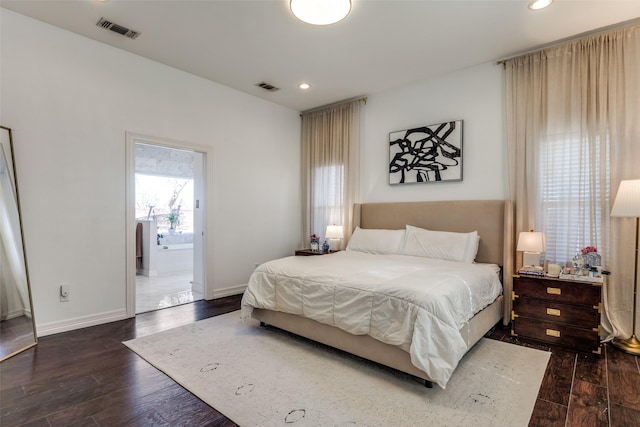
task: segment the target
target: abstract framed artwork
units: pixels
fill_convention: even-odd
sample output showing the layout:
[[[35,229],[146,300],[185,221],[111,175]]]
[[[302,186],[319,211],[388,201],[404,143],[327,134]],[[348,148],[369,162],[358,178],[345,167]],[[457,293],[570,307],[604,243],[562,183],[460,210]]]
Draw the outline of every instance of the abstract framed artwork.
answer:
[[[449,181],[462,181],[463,177],[462,172],[462,120],[458,120],[404,130],[391,132],[389,136],[389,184],[425,183]]]

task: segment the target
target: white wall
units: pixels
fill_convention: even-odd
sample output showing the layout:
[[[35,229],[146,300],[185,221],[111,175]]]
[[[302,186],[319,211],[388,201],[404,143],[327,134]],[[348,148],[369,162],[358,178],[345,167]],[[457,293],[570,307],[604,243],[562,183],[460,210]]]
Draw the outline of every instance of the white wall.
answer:
[[[503,102],[504,96],[503,69],[493,63],[488,63],[401,88],[369,96],[366,108],[363,143],[361,155],[361,201],[367,202],[449,200],[476,199],[502,199],[507,197],[507,180]],[[390,185],[388,176],[389,154],[389,133],[395,131],[463,119],[463,181],[419,184]]]
[[[298,112],[268,102],[120,50],[2,9],[0,16],[1,43],[0,122],[13,130],[36,322],[40,333],[77,327],[124,317],[125,309],[125,131],[214,147],[214,187],[208,194],[214,201],[214,263],[213,280],[215,289],[224,290],[246,283],[255,263],[290,254],[300,239],[300,164]],[[60,303],[57,289],[62,282],[70,286],[70,302]]]
[[[42,331],[69,328],[124,317],[125,305],[125,131],[214,147],[214,187],[209,195],[214,198],[214,287],[223,293],[246,282],[256,263],[290,254],[300,239],[300,179],[299,118],[296,112],[2,9],[0,16],[1,45],[0,58],[0,123],[13,129],[37,325]],[[370,95],[365,109],[361,161],[361,200],[366,202],[391,201],[475,199],[501,199],[507,195],[503,110],[503,70],[492,62],[394,90]],[[458,119],[463,119],[464,178],[462,182],[398,185],[388,185],[388,132]],[[57,293],[61,282],[70,285],[71,301],[60,304]]]

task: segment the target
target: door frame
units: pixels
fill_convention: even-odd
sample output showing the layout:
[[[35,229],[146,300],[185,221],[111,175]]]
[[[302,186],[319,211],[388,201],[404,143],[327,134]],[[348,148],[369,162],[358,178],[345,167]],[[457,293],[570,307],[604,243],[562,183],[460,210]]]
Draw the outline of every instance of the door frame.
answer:
[[[212,195],[213,185],[213,151],[212,147],[193,143],[133,133],[126,131],[126,162],[125,193],[126,246],[125,250],[126,264],[126,309],[127,317],[135,317],[136,313],[135,298],[136,298],[135,227],[135,143],[143,143],[171,148],[198,152],[203,154],[203,187],[202,194],[204,198],[204,203],[200,202],[203,210],[203,242],[202,246],[203,264],[204,298],[208,300],[213,299],[213,253],[212,237],[213,223],[212,215],[213,209]]]

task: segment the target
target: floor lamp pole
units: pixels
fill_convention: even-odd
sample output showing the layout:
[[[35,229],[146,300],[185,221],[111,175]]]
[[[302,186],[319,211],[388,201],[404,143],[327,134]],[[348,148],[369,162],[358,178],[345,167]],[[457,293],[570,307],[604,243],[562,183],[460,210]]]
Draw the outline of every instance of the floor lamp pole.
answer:
[[[636,217],[635,240],[635,249],[634,262],[635,266],[634,271],[634,282],[633,301],[632,308],[633,306],[632,317],[633,321],[632,326],[632,334],[630,338],[624,339],[614,339],[612,343],[614,346],[620,350],[633,355],[640,356],[640,342],[636,336],[637,299],[638,283],[638,266],[639,244],[639,236],[638,232],[640,221],[640,217]]]

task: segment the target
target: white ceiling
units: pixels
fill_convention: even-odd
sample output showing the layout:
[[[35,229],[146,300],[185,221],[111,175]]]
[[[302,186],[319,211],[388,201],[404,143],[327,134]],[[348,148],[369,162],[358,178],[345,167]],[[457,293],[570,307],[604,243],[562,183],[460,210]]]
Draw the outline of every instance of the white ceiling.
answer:
[[[113,0],[102,2],[91,0],[0,0],[2,7],[171,66],[299,111],[362,95],[368,95],[430,78],[437,75],[504,58],[566,38],[640,17],[640,0],[557,0],[547,9],[533,12],[527,9],[528,0],[412,0],[352,0],[354,9],[346,19],[334,25],[319,27],[301,23],[288,10],[288,0],[136,0]],[[134,40],[96,26],[100,16],[142,34]],[[264,81],[281,88],[276,92],[268,92],[254,85]],[[296,86],[304,80],[313,86],[304,93]]]

